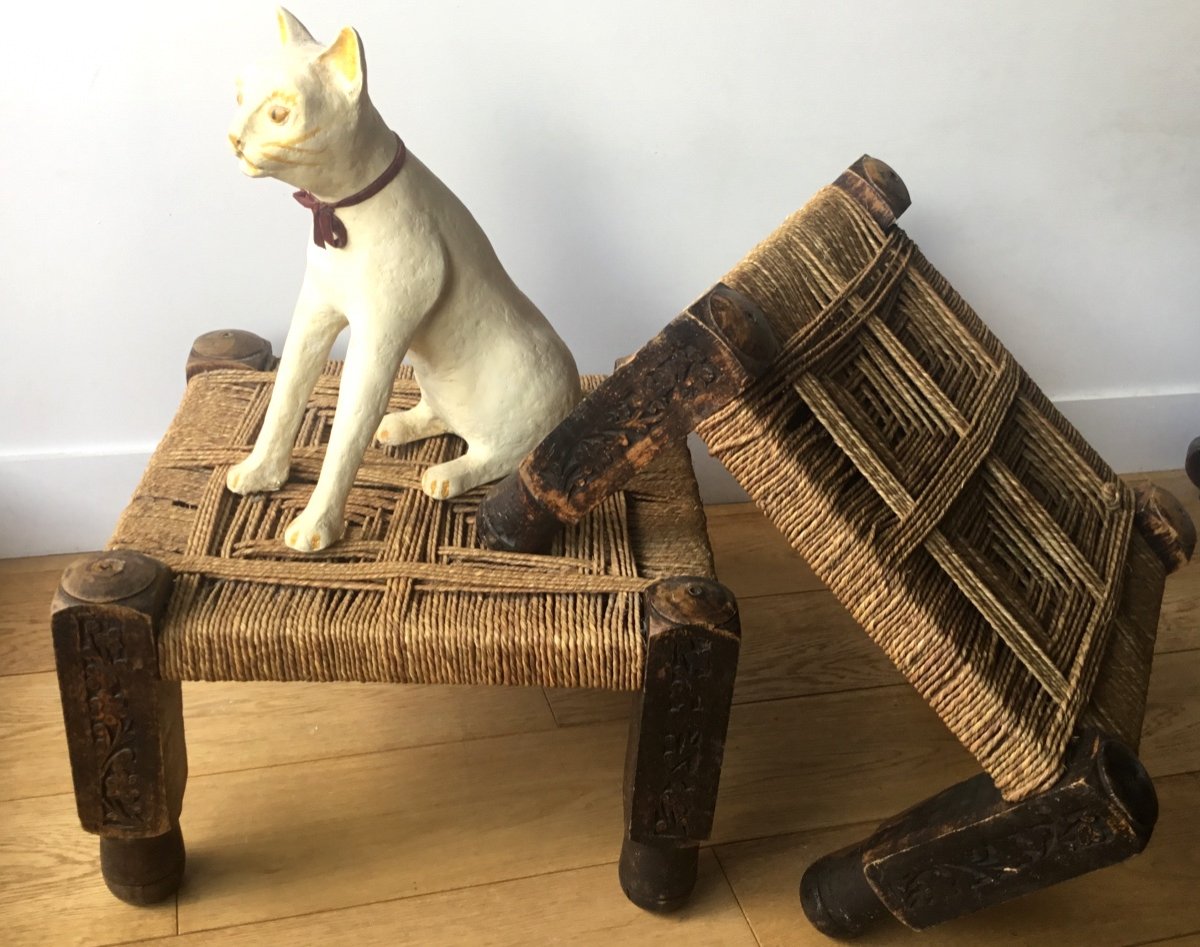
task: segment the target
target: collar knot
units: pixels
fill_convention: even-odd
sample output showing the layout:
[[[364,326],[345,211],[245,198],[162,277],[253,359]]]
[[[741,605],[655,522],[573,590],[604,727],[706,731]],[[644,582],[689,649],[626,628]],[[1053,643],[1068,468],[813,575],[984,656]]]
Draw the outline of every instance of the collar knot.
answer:
[[[344,223],[336,216],[335,210],[361,203],[378,193],[397,176],[405,161],[406,149],[402,140],[396,135],[397,148],[394,158],[381,175],[363,189],[348,197],[332,203],[321,201],[304,189],[292,194],[296,201],[313,213],[313,240],[315,245],[322,248],[327,246],[339,249],[347,246],[348,236]]]

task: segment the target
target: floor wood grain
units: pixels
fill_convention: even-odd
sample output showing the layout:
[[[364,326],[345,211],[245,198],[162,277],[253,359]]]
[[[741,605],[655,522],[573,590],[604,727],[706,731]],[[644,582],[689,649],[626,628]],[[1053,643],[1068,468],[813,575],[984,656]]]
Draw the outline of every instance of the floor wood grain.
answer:
[[[199,947],[209,945],[312,944],[352,947],[491,945],[563,943],[595,947],[676,945],[690,947],[697,944],[753,947],[757,943],[711,851],[702,853],[697,894],[682,912],[660,917],[634,908],[612,882],[615,865],[607,864],[409,898],[403,898],[253,924],[228,927],[141,942],[166,947]]]
[[[804,920],[796,893],[799,877],[812,859],[869,831],[876,822],[975,770],[975,764],[781,538],[749,504],[710,508],[709,523],[720,576],[740,597],[744,642],[713,844],[704,854],[696,899],[683,913],[663,919],[629,906],[615,881],[621,818],[620,782],[630,695],[588,691],[347,685],[185,684],[186,721],[191,772],[183,818],[190,868],[179,897],[152,909],[133,909],[111,898],[98,875],[96,839],[77,829],[47,626],[48,602],[69,556],[0,561],[0,940],[7,944],[429,944],[805,944],[825,941]],[[1200,572],[1194,563],[1168,583],[1141,753],[1158,786],[1163,815],[1147,853],[1132,861],[918,936],[891,923],[869,936],[864,944],[1200,944]],[[1200,519],[1200,499],[1178,472],[1155,476]]]

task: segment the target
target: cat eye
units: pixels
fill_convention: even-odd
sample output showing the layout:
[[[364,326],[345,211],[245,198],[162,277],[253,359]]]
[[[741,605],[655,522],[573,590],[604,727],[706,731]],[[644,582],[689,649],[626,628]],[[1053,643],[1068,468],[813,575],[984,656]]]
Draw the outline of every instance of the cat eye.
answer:
[[[243,96],[241,92],[242,91],[238,91],[236,97],[236,101],[239,106],[243,104]]]
[[[272,121],[277,124],[282,124],[288,117],[290,113],[286,107],[276,105],[270,109],[269,116]]]

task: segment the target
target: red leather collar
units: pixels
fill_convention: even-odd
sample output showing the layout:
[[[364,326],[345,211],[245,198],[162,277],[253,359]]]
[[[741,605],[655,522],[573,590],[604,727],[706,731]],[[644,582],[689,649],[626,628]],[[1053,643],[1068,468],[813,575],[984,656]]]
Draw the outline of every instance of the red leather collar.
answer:
[[[303,206],[311,210],[313,214],[313,241],[319,247],[344,248],[349,240],[344,224],[335,214],[335,210],[361,203],[378,193],[395,178],[403,166],[407,153],[403,141],[396,135],[397,150],[393,160],[378,178],[361,190],[348,197],[332,203],[322,202],[306,190],[296,191],[293,196]]]

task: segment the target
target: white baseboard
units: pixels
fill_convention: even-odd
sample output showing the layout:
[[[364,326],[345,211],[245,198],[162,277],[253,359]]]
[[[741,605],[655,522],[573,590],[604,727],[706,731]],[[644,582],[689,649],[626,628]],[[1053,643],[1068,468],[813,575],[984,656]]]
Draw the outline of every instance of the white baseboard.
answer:
[[[0,455],[0,509],[6,526],[0,533],[0,558],[80,551],[100,548],[106,541],[118,515],[128,501],[153,448],[146,446],[26,455]],[[1058,402],[1058,406],[1115,469],[1125,472],[1181,468],[1187,444],[1200,433],[1200,392],[1181,394],[1072,399]],[[702,497],[707,504],[746,501],[745,492],[693,436],[691,442]]]
[[[6,527],[0,532],[0,558],[96,550],[105,545],[120,512],[128,502],[152,453],[152,447],[136,448],[129,447],[101,451],[0,456],[0,511]]]
[[[1115,470],[1122,473],[1178,469],[1183,467],[1188,443],[1200,434],[1200,392],[1170,394],[1076,399],[1056,401],[1057,407]]]

